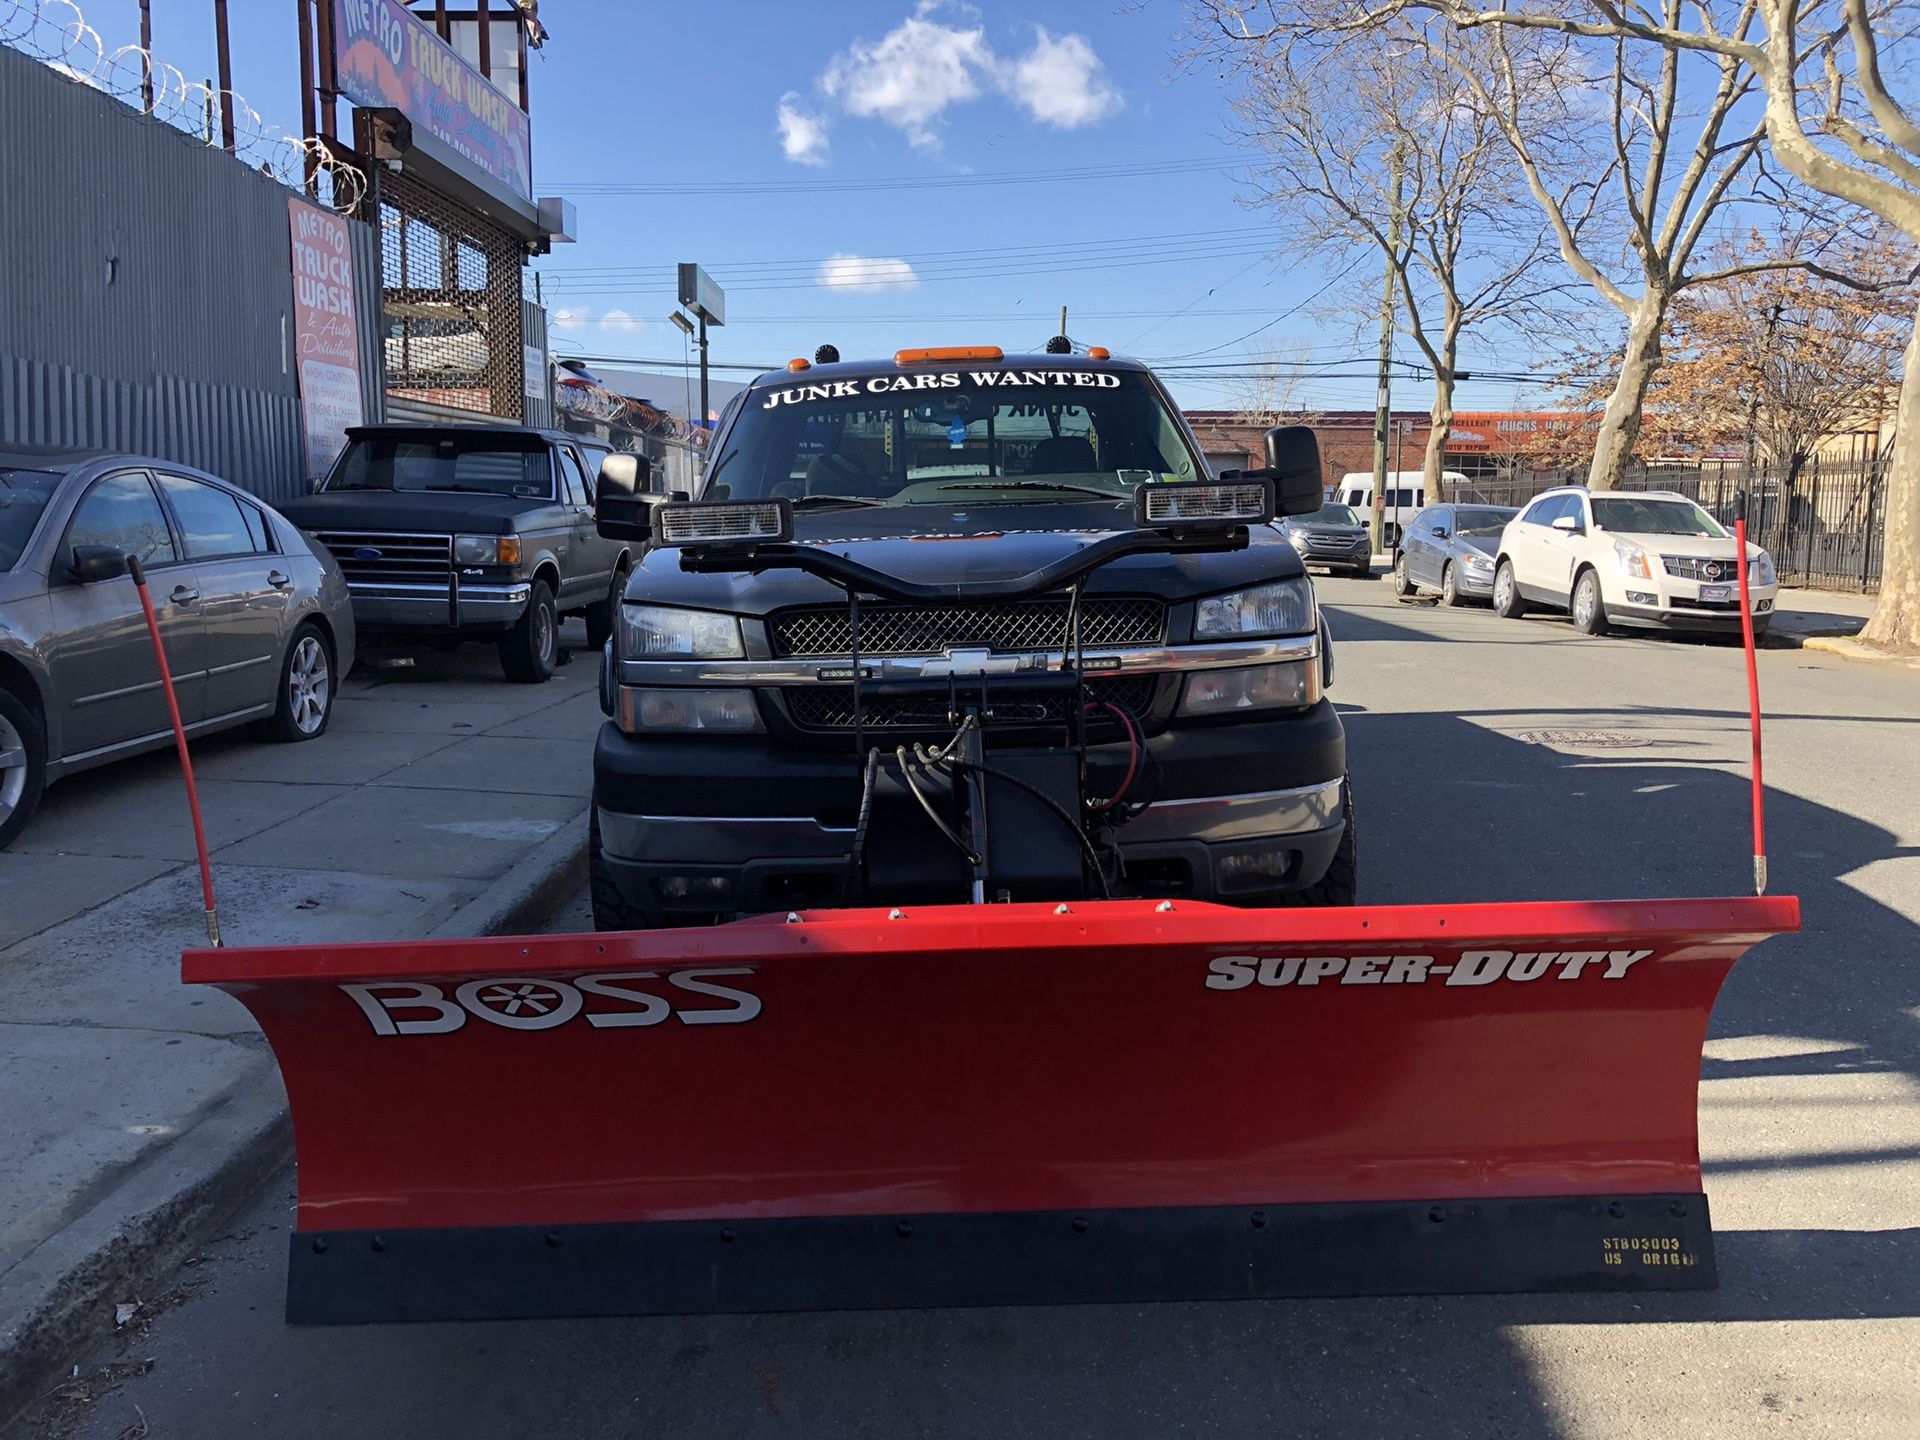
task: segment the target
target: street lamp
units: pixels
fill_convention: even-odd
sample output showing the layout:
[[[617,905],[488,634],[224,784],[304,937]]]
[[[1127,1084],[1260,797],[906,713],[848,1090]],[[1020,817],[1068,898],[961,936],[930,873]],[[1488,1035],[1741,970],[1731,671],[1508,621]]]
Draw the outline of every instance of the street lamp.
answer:
[[[678,265],[678,301],[683,310],[690,311],[697,323],[697,330],[689,329],[688,333],[696,335],[699,352],[700,380],[700,427],[705,430],[710,415],[707,329],[709,325],[720,326],[725,324],[725,307],[724,292],[698,263],[683,262]]]

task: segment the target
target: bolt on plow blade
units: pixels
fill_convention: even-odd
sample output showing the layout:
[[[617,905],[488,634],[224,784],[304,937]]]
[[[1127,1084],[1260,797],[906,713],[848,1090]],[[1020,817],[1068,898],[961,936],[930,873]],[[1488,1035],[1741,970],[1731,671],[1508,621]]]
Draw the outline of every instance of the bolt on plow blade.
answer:
[[[287,1312],[296,1323],[1384,1293],[1712,1287],[1716,1276],[1695,1131],[1700,1048],[1721,980],[1750,945],[1800,924],[1794,898],[1268,910],[1130,901],[833,912],[680,931],[187,952],[183,977],[235,994],[265,1029],[287,1082],[300,1163]]]

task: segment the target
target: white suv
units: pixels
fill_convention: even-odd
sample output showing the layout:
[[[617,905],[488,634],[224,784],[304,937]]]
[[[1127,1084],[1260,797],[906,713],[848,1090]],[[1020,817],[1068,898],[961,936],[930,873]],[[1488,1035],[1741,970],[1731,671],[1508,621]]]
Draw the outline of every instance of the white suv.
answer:
[[[1740,629],[1736,542],[1732,535],[1691,499],[1674,492],[1589,492],[1582,486],[1545,491],[1507,524],[1500,541],[1493,584],[1493,606],[1500,616],[1517,619],[1532,603],[1571,612],[1576,627],[1589,635],[1605,634],[1610,624],[1735,633]],[[1748,544],[1749,586],[1756,637],[1766,632],[1778,588],[1774,566],[1764,549]]]

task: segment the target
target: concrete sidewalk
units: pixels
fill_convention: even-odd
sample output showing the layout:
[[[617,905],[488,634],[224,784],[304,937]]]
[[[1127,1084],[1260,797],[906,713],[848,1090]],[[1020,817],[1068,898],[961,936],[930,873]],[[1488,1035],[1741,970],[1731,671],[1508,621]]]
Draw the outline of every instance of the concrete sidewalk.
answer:
[[[248,1015],[226,995],[179,984],[179,951],[205,941],[198,877],[184,792],[171,751],[81,775],[50,788],[41,812],[0,862],[0,1422],[78,1345],[113,1321],[113,1309],[197,1247],[291,1151],[277,1067]],[[505,684],[489,647],[416,655],[409,664],[364,666],[342,687],[327,736],[295,747],[256,742],[242,732],[196,742],[194,752],[225,942],[275,944],[488,932],[524,922],[543,896],[571,882],[584,852],[598,659],[573,621],[562,633],[574,657],[546,686]]]

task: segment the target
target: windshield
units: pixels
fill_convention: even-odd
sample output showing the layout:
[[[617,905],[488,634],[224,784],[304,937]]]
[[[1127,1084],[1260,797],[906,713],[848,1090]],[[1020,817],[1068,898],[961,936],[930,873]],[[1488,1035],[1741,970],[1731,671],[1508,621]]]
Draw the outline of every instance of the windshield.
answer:
[[[969,498],[997,503],[1054,502],[1080,495],[1122,498],[1146,481],[1192,481],[1206,473],[1166,402],[1143,375],[1128,372],[1008,369],[979,371],[902,371],[841,380],[781,384],[752,392],[709,472],[706,499],[787,498],[800,505],[963,503]]]
[[[1356,526],[1362,523],[1351,508],[1343,504],[1328,502],[1314,512],[1294,518],[1296,523]]]
[[[1597,528],[1614,532],[1723,538],[1729,533],[1697,505],[1684,499],[1658,499],[1617,497],[1594,497],[1591,501]]]
[[[38,470],[0,470],[0,571],[10,570],[18,561],[61,477],[58,473]]]
[[[370,490],[463,492],[551,499],[553,482],[545,443],[535,436],[467,434],[441,435],[368,435],[353,439],[324,487],[326,491]]]
[[[1456,511],[1456,527],[1454,533],[1458,535],[1499,535],[1518,511],[1511,509],[1484,509],[1462,508]]]

